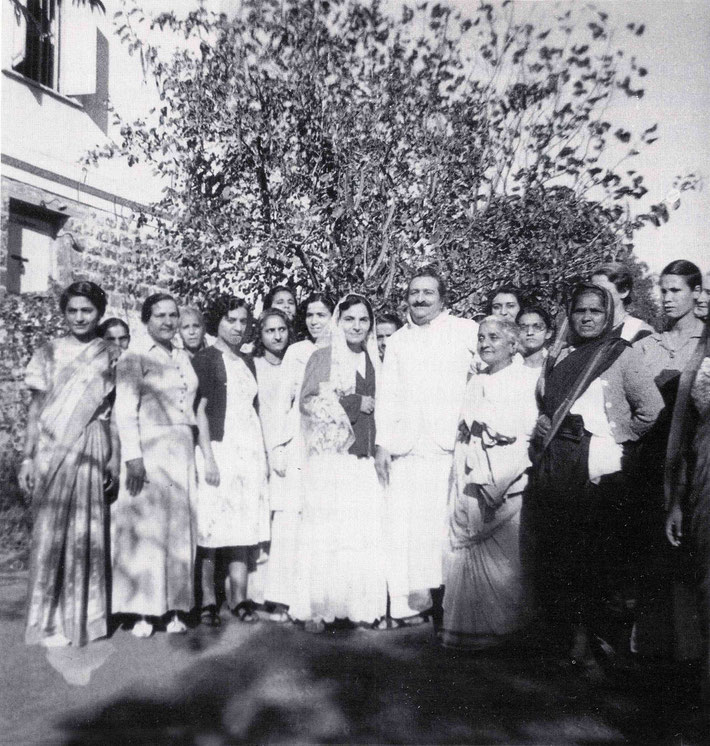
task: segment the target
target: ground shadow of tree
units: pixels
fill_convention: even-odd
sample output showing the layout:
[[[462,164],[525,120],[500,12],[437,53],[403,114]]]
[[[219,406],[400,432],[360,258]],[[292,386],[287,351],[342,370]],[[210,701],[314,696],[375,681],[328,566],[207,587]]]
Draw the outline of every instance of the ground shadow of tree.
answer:
[[[314,637],[293,629],[258,628],[245,642],[223,656],[202,658],[180,677],[167,695],[150,698],[125,694],[91,711],[75,712],[62,723],[68,746],[114,743],[134,744],[325,743],[662,743],[702,743],[698,713],[687,705],[692,693],[668,676],[634,674],[602,684],[556,666],[538,655],[512,649],[472,657],[448,653],[433,645],[428,631],[372,634],[359,631]]]

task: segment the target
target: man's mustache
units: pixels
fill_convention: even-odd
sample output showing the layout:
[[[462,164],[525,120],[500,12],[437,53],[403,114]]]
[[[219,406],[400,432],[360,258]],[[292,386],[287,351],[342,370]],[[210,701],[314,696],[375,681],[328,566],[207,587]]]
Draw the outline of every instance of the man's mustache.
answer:
[[[416,308],[424,307],[428,307],[432,305],[427,302],[422,301],[422,302],[413,303],[412,306]]]

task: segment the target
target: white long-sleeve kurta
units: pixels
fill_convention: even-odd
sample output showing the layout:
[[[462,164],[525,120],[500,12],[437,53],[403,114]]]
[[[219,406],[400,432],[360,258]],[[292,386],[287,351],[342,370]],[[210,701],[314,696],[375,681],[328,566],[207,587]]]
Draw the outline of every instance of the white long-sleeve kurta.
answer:
[[[376,413],[377,444],[398,456],[414,453],[420,455],[451,453],[455,444],[458,419],[477,346],[478,324],[471,320],[459,318],[443,312],[428,324],[419,326],[410,322],[389,338],[378,389]]]
[[[389,338],[376,401],[377,444],[393,454],[386,510],[387,576],[393,618],[405,617],[427,608],[431,602],[429,590],[443,583],[443,552],[447,529],[447,496],[459,415],[469,374],[473,370],[478,328],[475,322],[442,313],[426,325],[418,326],[410,322]]]

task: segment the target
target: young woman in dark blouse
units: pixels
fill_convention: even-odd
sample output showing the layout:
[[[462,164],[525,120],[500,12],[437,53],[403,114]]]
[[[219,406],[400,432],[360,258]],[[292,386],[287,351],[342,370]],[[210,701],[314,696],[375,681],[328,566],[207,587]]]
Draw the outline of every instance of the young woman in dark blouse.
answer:
[[[256,621],[247,587],[249,563],[259,544],[269,540],[269,512],[266,461],[262,432],[257,410],[257,384],[253,360],[239,351],[251,324],[250,309],[242,298],[222,297],[213,302],[206,315],[207,332],[218,337],[214,345],[197,353],[192,361],[199,383],[196,404],[199,444],[197,457],[198,489],[197,513],[198,521],[198,563],[200,567],[202,594],[201,622],[213,626],[219,625],[214,582],[214,560],[218,550],[223,553],[228,564],[229,580],[228,604],[239,621]]]

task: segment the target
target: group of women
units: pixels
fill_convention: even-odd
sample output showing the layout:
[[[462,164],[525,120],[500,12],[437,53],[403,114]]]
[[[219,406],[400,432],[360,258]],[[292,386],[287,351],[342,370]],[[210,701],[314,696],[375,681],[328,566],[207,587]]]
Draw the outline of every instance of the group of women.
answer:
[[[133,633],[142,638],[164,623],[167,632],[182,632],[195,605],[203,625],[221,624],[219,566],[226,571],[226,605],[241,622],[255,622],[260,604],[277,620],[298,619],[314,632],[337,620],[381,625],[387,614],[383,493],[374,468],[377,380],[387,335],[378,336],[372,306],[366,297],[351,292],[335,306],[324,293],[314,293],[300,305],[301,340],[295,341],[296,298],[290,288],[278,287],[264,298],[264,312],[255,323],[244,299],[219,297],[203,312],[179,309],[171,295],[152,295],[143,304],[144,339],[131,341],[126,323],[113,318],[98,326],[107,302],[99,286],[83,281],[67,287],[60,301],[70,334],[37,349],[26,371],[32,395],[20,483],[33,494],[34,518],[27,642],[78,645],[107,634],[109,613],[133,615]],[[453,462],[441,636],[445,645],[477,648],[510,638],[538,614],[552,626],[573,661],[591,665],[607,634],[607,604],[625,578],[634,588],[638,612],[630,644],[643,653],[663,631],[662,618],[673,627],[674,545],[691,537],[700,584],[707,656],[708,580],[708,390],[707,279],[689,262],[677,260],[663,270],[659,286],[668,327],[660,334],[627,312],[633,282],[624,266],[605,265],[571,291],[566,317],[557,332],[546,309],[526,304],[515,287],[499,287],[478,327],[478,353],[463,404]],[[400,320],[390,316],[381,324],[395,332]]]

